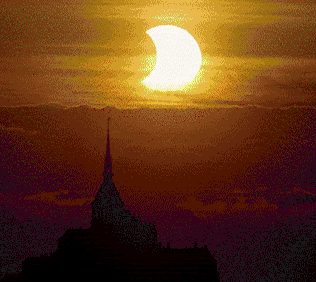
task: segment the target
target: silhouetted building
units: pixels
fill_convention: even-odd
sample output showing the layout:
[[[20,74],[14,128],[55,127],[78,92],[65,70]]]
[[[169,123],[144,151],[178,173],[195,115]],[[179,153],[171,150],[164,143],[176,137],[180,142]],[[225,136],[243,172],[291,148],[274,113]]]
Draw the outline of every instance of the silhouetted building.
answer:
[[[10,274],[6,273],[1,277],[0,276],[0,281],[3,282],[9,282],[13,281],[16,282],[25,281],[24,277],[22,272],[19,273],[14,274]]]
[[[157,243],[157,231],[155,227],[155,222],[151,223],[142,222],[141,217],[134,217],[129,210],[125,210],[123,201],[122,201],[113,181],[112,162],[110,151],[110,143],[109,128],[108,126],[107,145],[103,175],[104,179],[100,189],[91,204],[92,206],[91,229],[102,233],[110,233],[115,236],[120,243],[126,243],[135,245],[140,250],[144,250],[151,246],[151,250]]]
[[[92,212],[91,227],[87,229],[71,229],[66,231],[58,241],[58,250],[54,253],[37,258],[29,258],[23,262],[23,276],[33,281],[44,281],[48,275],[51,279],[68,280],[72,281],[88,279],[94,281],[103,281],[109,276],[114,281],[119,281],[123,279],[149,281],[220,281],[217,269],[217,263],[206,247],[198,248],[195,241],[194,248],[176,249],[171,248],[169,241],[167,248],[163,248],[161,242],[157,243],[157,231],[155,227],[155,222],[151,223],[142,222],[141,218],[133,216],[130,211],[124,209],[124,204],[112,180],[113,173],[110,149],[109,130],[108,130],[104,172],[103,173],[104,180],[92,204]]]

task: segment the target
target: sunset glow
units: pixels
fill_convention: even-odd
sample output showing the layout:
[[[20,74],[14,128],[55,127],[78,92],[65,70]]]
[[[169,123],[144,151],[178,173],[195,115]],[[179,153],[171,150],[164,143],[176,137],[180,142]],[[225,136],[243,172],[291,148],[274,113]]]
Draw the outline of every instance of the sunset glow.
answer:
[[[2,1],[0,28],[0,227],[1,240],[0,281],[40,281],[47,278],[70,280],[98,280],[113,276],[115,281],[239,281],[292,281],[295,276],[301,281],[315,273],[316,249],[316,153],[316,51],[316,7],[311,0],[214,0],[141,0],[56,0]],[[7,275],[25,261],[23,275],[12,279]],[[187,277],[185,255],[190,255],[192,279]],[[204,259],[212,263],[206,274],[195,266],[197,262],[205,268]],[[205,254],[201,260],[195,255],[200,246]],[[133,251],[138,244],[142,245],[138,254]],[[218,276],[211,278],[209,269]],[[153,279],[145,277],[151,271]],[[158,259],[162,249],[163,259]]]

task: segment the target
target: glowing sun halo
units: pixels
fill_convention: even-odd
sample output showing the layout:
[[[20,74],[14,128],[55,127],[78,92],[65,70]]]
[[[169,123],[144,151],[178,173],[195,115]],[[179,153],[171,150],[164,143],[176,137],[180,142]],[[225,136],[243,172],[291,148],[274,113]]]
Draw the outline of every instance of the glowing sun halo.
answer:
[[[149,29],[147,32],[154,42],[156,47],[157,55],[156,65],[150,75],[141,82],[150,89],[161,91],[174,91],[182,89],[192,82],[198,73],[202,62],[202,57],[200,49],[197,42],[195,40],[186,30],[172,25],[162,25]]]

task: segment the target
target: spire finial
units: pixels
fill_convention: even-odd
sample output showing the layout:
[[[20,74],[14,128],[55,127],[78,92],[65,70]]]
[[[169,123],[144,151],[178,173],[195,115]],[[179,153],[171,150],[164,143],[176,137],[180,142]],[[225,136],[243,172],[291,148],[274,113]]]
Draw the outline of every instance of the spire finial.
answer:
[[[109,130],[110,120],[110,116],[108,119],[108,123],[107,136],[109,142]]]
[[[105,164],[103,176],[106,177],[109,175],[112,177],[113,176],[112,169],[112,163],[110,151],[110,136],[109,132],[110,116],[108,119],[107,140],[107,146],[105,160]]]

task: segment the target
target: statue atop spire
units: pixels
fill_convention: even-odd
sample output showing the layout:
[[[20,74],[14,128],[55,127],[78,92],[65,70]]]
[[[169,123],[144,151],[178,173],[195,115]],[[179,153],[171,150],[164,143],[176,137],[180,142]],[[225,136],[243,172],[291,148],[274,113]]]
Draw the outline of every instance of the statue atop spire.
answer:
[[[108,122],[107,137],[107,146],[105,160],[103,176],[106,177],[112,177],[114,175],[112,171],[112,161],[110,151],[110,141],[109,130],[110,118],[108,118]]]

